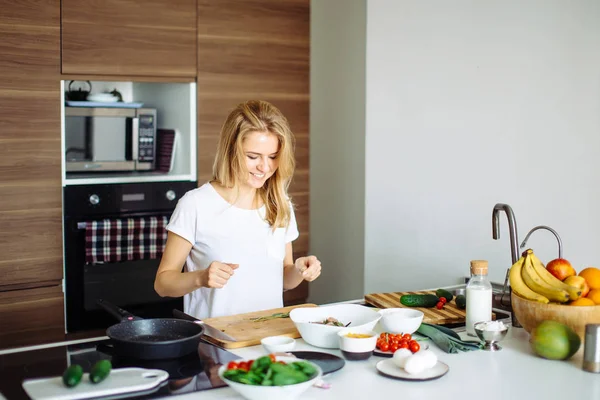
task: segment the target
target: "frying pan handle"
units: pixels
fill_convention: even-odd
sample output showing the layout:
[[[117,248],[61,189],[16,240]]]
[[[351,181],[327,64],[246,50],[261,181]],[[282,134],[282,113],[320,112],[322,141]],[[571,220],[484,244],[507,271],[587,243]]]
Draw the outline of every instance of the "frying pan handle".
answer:
[[[139,320],[142,318],[137,317],[123,309],[109,302],[102,299],[97,299],[96,304],[121,321],[128,321]]]
[[[190,321],[198,323],[201,323],[202,321],[177,309],[174,309],[172,311],[175,318],[176,316],[176,318]]]

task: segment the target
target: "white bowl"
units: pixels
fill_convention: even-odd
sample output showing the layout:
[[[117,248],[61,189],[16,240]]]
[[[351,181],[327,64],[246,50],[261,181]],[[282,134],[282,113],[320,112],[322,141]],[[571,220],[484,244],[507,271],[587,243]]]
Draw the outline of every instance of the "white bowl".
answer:
[[[289,400],[296,399],[322,377],[322,369],[317,365],[307,360],[301,360],[312,365],[317,370],[317,374],[311,379],[305,382],[291,385],[281,386],[262,386],[239,383],[227,379],[223,375],[227,368],[225,364],[218,369],[218,376],[229,386],[243,397],[250,400]],[[275,360],[288,363],[300,360],[294,357],[287,357],[277,356]],[[236,360],[236,362],[250,360]]]
[[[373,354],[379,334],[371,330],[351,328],[346,328],[338,332],[340,349],[344,357],[349,360],[364,360],[369,358]],[[366,335],[369,337],[351,337],[350,334]]]
[[[261,343],[267,352],[271,353],[284,352],[288,352],[293,350],[296,341],[292,338],[284,336],[270,336],[262,339]]]
[[[412,334],[418,329],[422,322],[424,315],[422,311],[404,308],[388,308],[379,310],[381,317],[380,325],[386,333],[387,332],[396,334],[401,333],[407,333]]]
[[[319,321],[323,321],[330,317],[336,318],[337,320],[351,328],[358,329],[372,330],[377,323],[381,318],[380,314],[372,308],[355,304],[339,304],[330,306],[294,308],[290,313],[290,318],[294,323],[300,334],[307,343],[317,347],[339,349],[339,340],[337,333],[345,328],[336,326],[320,324]]]

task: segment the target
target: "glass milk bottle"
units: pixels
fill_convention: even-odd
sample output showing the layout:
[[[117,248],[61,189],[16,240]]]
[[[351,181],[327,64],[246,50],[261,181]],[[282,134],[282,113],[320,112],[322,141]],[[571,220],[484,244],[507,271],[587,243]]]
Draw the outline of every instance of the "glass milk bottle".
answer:
[[[466,287],[466,331],[469,336],[476,336],[474,328],[474,324],[481,321],[490,321],[492,318],[492,286],[488,278],[488,262],[484,260],[473,260],[471,263],[471,278]]]

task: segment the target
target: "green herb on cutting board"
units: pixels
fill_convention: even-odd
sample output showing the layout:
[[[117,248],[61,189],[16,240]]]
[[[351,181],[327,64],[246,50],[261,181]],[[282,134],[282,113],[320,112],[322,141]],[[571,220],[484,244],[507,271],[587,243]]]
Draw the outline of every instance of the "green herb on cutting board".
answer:
[[[284,318],[289,318],[289,312],[287,313],[275,313],[269,316],[264,316],[260,317],[250,318],[251,321],[256,322],[260,322],[273,319]]]

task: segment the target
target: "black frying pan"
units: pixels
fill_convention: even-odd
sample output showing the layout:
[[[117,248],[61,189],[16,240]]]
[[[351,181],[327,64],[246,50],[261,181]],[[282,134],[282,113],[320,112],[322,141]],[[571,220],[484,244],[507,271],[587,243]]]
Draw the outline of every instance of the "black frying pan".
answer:
[[[203,332],[203,326],[190,321],[166,318],[144,319],[137,317],[122,309],[99,298],[97,304],[122,322],[107,328],[106,333],[113,343],[115,353],[123,357],[128,357],[145,360],[177,358],[187,355],[197,350],[199,342]]]

